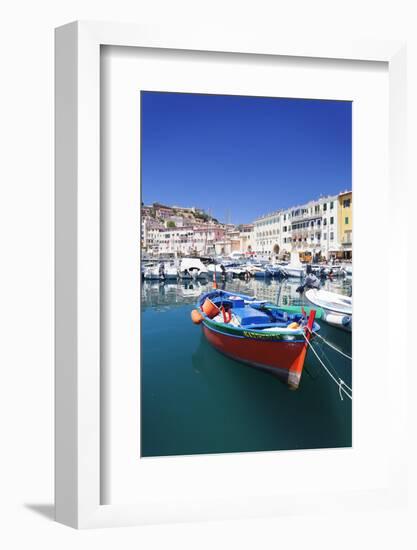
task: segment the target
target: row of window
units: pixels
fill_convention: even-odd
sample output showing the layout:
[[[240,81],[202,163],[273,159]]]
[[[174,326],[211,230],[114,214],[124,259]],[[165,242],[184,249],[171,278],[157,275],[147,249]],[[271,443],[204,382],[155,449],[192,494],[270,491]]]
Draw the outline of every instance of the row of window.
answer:
[[[310,227],[314,227],[315,225],[320,226],[322,221],[320,219],[316,220],[309,221],[296,223],[291,226],[283,226],[283,232],[287,232],[291,230],[306,229]],[[261,237],[271,235],[279,235],[279,229],[269,230],[270,231],[259,232],[257,236]],[[329,220],[329,225],[334,225],[334,218],[332,215]],[[327,226],[328,222],[327,218],[323,218],[323,226]],[[344,222],[347,225],[349,222],[349,217],[345,217]]]
[[[307,242],[307,237],[303,237],[295,238],[287,237],[289,238],[284,238],[284,243],[299,242]],[[329,237],[330,235],[330,240],[334,240],[334,232],[330,232]],[[321,240],[321,235],[319,232],[316,236],[316,240]],[[310,236],[310,242],[314,242],[315,237],[314,236]],[[327,235],[323,233],[323,238],[326,238]]]
[[[309,214],[311,215],[320,213],[322,209],[325,213],[328,209],[330,210],[334,210],[334,201],[327,202],[329,203],[318,204],[313,207],[307,208],[300,208],[293,210],[289,213],[282,214],[282,220],[285,221],[304,215]],[[280,219],[280,215],[263,221],[257,222],[257,226],[262,226],[271,224],[275,223],[279,223]],[[349,203],[348,206],[350,206],[350,198],[343,203]]]
[[[290,237],[284,237],[283,241],[285,245],[286,244],[288,243],[303,242],[307,242],[307,237],[300,237],[296,238]],[[311,237],[310,235],[310,242],[314,242],[315,238],[317,240],[321,240],[322,235],[324,239],[327,237],[327,233],[320,234],[322,233],[317,233],[316,236],[312,235]],[[270,241],[264,240],[259,243],[259,245],[272,244],[272,241]],[[334,232],[330,232],[329,235],[330,240],[334,241]]]
[[[293,228],[298,228],[312,226],[316,223],[318,225],[320,225],[321,221],[320,219],[316,220],[315,220],[300,222],[293,224],[292,225]],[[278,220],[272,219],[267,221],[256,224],[259,226],[262,226],[274,224],[278,223]],[[330,224],[334,224],[334,218],[332,215],[330,218]],[[287,231],[287,229],[291,226],[284,226],[282,231]],[[323,220],[324,225],[328,224],[327,223],[327,219],[325,217]],[[284,215],[284,222],[286,218]]]

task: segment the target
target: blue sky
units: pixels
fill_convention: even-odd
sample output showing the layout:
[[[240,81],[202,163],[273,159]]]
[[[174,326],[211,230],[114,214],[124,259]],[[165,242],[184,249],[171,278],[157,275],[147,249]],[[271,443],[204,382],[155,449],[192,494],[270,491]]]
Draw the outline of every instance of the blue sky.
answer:
[[[250,222],[262,214],[306,202],[321,195],[334,194],[351,188],[351,102],[169,93],[141,92],[142,140],[142,200],[146,205],[157,201],[169,205],[196,206],[208,211],[221,221],[230,221],[237,224]]]

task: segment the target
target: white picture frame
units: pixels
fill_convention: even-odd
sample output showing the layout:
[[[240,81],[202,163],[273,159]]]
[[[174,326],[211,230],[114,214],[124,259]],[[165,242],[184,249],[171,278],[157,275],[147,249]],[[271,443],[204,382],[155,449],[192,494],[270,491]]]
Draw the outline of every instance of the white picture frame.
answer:
[[[401,204],[394,199],[406,188],[404,171],[405,159],[405,44],[394,41],[327,41],[295,40],[291,43],[273,36],[235,32],[197,28],[179,33],[175,29],[110,23],[75,22],[56,29],[56,362],[56,520],[77,528],[127,525],[158,521],[157,512],[146,514],[134,504],[101,505],[101,426],[100,373],[100,268],[100,49],[102,45],[271,55],[342,60],[380,61],[388,63],[389,77],[389,123],[390,187],[396,190],[391,201],[392,215],[397,227],[401,227]],[[405,410],[401,400],[405,393],[405,364],[400,366],[395,395],[387,404],[399,428],[394,451],[390,456],[392,474],[384,492],[371,491],[350,498],[341,492],[336,498],[334,494],[289,495],[285,502],[272,502],[261,498],[254,502],[249,513],[247,507],[236,508],[231,512],[225,507],[204,507],[192,519],[238,517],[248,515],[277,514],[291,510],[325,509],[336,504],[346,508],[377,501],[387,504],[404,499],[406,480],[402,465]],[[185,508],[179,512],[173,504],[171,513],[163,513],[162,520],[169,521],[191,519]]]

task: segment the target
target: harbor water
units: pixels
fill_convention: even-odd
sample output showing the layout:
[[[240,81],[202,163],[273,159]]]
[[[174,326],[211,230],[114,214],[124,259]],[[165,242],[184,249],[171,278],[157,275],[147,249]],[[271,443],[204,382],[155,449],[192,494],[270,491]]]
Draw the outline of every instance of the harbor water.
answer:
[[[274,376],[225,357],[209,345],[202,334],[201,327],[191,323],[190,314],[200,294],[211,289],[212,282],[151,282],[143,281],[141,296],[141,453],[142,457],[325,448],[352,446],[352,401],[345,396],[341,399],[339,388],[326,372],[312,352],[308,352],[299,389],[294,392]],[[251,279],[247,281],[234,279],[220,284],[218,288],[250,295],[277,305],[291,305],[308,304],[305,297],[295,292],[301,281]],[[316,338],[313,344],[322,360],[348,385],[352,387],[352,366],[350,361]],[[320,335],[351,357],[351,334],[320,321]],[[344,294],[350,294],[351,279],[324,282],[324,289]]]

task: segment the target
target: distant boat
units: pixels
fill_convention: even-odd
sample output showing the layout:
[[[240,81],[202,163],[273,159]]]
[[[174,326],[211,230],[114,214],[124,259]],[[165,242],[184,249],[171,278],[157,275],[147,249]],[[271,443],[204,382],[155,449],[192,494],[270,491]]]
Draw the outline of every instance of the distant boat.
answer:
[[[173,265],[166,263],[161,263],[157,265],[152,265],[144,268],[143,275],[145,280],[176,280],[178,277],[178,269]],[[163,267],[161,270],[161,265]]]
[[[174,265],[169,265],[165,264],[164,271],[164,275],[165,279],[169,280],[173,280],[178,278],[178,268]]]
[[[214,273],[215,275],[216,273],[216,277],[232,277],[233,275],[230,271],[226,269],[224,265],[222,264],[209,263],[206,266],[209,276],[212,277]]]
[[[207,268],[200,259],[196,258],[184,258],[180,260],[179,271],[179,277],[182,279],[208,279],[209,275]]]
[[[161,277],[158,266],[148,266],[143,269],[143,276],[145,280],[159,280],[162,278]]]
[[[258,264],[247,264],[246,269],[253,277],[258,278],[268,278],[272,277],[272,273],[266,266],[262,266]]]
[[[226,273],[230,275],[234,278],[243,278],[249,274],[249,272],[245,265],[236,265],[234,266],[230,266],[226,268]]]
[[[285,311],[278,307],[245,295],[217,290],[200,295],[196,308],[192,313],[193,323],[202,324],[203,333],[211,345],[222,353],[240,362],[274,373],[295,390],[300,382],[309,341],[313,331],[317,332],[321,327],[315,321],[315,309],[311,310],[309,316]]]
[[[295,278],[300,278],[304,276],[306,272],[306,268],[300,261],[298,252],[293,251],[291,254],[291,258],[290,262],[286,265],[282,266],[283,271],[288,277]]]
[[[326,264],[310,264],[310,268],[313,273],[318,276],[322,276],[323,275],[327,277],[331,276],[336,277],[341,276],[345,274],[340,265]]]
[[[347,296],[323,290],[311,289],[305,293],[308,300],[315,306],[322,308],[324,312],[323,319],[328,323],[339,328],[349,331],[352,329],[352,298]]]
[[[270,273],[272,277],[280,278],[283,277],[287,276],[285,272],[285,270],[282,265],[276,264],[268,264],[266,267]]]

